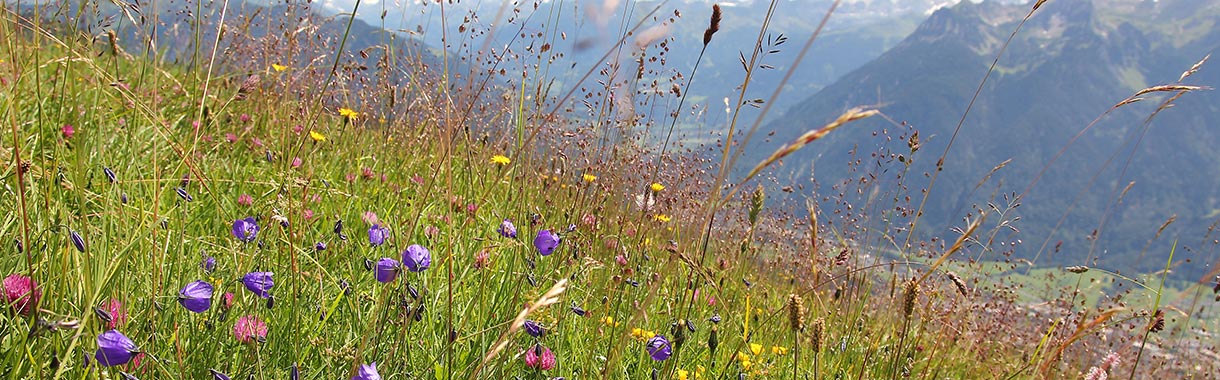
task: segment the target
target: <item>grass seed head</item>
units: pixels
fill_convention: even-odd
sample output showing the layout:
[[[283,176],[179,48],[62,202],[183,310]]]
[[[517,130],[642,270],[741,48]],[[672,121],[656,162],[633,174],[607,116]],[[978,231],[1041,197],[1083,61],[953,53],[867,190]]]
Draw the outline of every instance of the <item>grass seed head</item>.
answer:
[[[812,346],[814,353],[820,352],[820,349],[823,344],[825,331],[825,322],[824,318],[817,318],[812,324]]]
[[[789,311],[789,320],[791,329],[795,332],[803,331],[804,327],[805,317],[806,312],[803,304],[803,300],[800,295],[793,293],[795,294],[790,294],[787,307]]]
[[[714,3],[713,9],[708,28],[705,30],[703,38],[703,45],[705,46],[709,44],[714,34],[719,31],[721,18],[722,17],[720,5]]]
[[[916,280],[912,279],[905,283],[904,297],[902,306],[903,310],[904,318],[910,319],[912,315],[917,297],[920,290],[920,285]]]

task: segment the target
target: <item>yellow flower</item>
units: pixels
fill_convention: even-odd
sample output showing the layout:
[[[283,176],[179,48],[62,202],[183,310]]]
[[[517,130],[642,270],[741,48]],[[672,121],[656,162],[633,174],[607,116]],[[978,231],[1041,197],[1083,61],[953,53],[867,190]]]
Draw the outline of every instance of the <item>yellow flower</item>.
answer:
[[[776,346],[772,346],[770,351],[774,354],[779,355],[784,355],[786,354],[788,349],[786,347]]]
[[[632,328],[632,336],[636,338],[641,340],[645,340],[653,338],[656,334],[652,331],[644,330],[640,328]]]
[[[739,362],[741,366],[744,370],[749,370],[752,365],[752,363],[749,355],[741,352],[736,352],[736,358]]]
[[[511,161],[508,157],[501,155],[495,155],[491,158],[491,162],[502,166],[509,164]]]
[[[671,219],[671,217],[667,215],[663,214],[658,214],[654,216],[654,219],[663,223],[669,222]]]
[[[272,64],[271,67],[274,71],[278,72],[282,72],[288,69],[288,67],[283,65],[277,64]]]
[[[679,369],[677,372],[677,378],[680,380],[688,380],[689,373],[690,372],[685,370]]]
[[[618,327],[619,323],[615,321],[613,317],[609,316],[605,316],[600,320],[604,323],[609,326],[614,327]]]
[[[658,183],[653,183],[650,185],[650,189],[654,192],[659,192],[664,190],[665,188],[666,187]]]
[[[358,112],[355,111],[349,108],[340,108],[339,111],[340,116],[347,118],[349,121],[354,120],[358,116]]]
[[[752,344],[749,344],[750,350],[754,355],[759,355],[761,354],[763,349],[763,345],[754,343],[750,343]]]
[[[597,178],[597,176],[590,174],[583,174],[582,179],[586,182],[594,182]]]
[[[321,133],[317,132],[318,131],[311,130],[309,133],[310,138],[317,142],[322,142],[326,140],[326,136]]]

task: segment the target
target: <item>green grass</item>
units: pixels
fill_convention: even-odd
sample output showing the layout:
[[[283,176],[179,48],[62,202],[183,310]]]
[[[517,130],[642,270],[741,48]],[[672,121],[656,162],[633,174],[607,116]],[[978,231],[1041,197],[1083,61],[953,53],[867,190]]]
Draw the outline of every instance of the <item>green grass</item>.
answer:
[[[359,365],[375,362],[382,378],[429,378],[687,378],[1039,378],[1039,359],[1055,363],[1050,376],[1073,377],[1100,354],[1073,345],[1063,360],[1036,356],[1039,342],[1053,322],[1023,320],[1023,303],[1065,297],[1040,288],[1057,289],[1077,280],[1048,268],[1014,275],[996,264],[951,261],[939,270],[1027,290],[1014,300],[981,292],[961,296],[938,271],[907,301],[903,284],[925,271],[936,256],[914,251],[905,265],[863,259],[875,242],[858,245],[852,227],[821,225],[816,247],[809,247],[808,225],[787,217],[792,211],[768,204],[758,225],[744,221],[750,202],[725,202],[708,240],[704,240],[713,159],[692,152],[650,157],[639,136],[615,142],[605,130],[557,120],[522,97],[497,103],[418,77],[404,95],[347,85],[364,77],[340,72],[337,83],[326,83],[328,62],[279,70],[257,62],[249,72],[219,66],[208,81],[206,68],[162,64],[97,48],[80,30],[62,26],[48,35],[18,24],[6,11],[0,60],[4,128],[0,177],[5,183],[0,231],[23,247],[0,257],[0,274],[32,277],[41,296],[34,311],[21,314],[15,302],[0,314],[0,378],[121,379],[120,371],[143,379],[199,379],[214,369],[235,378],[285,379],[295,366],[303,379],[350,379]],[[432,266],[421,273],[402,271],[395,281],[379,284],[365,262],[394,258],[413,243],[430,249]],[[99,334],[112,328],[131,338],[142,353],[139,362],[107,367],[90,364]],[[541,339],[513,330],[515,317],[560,282],[567,286],[554,303],[527,315],[549,330]],[[177,303],[179,289],[197,279],[215,286],[211,309],[196,315]],[[274,271],[273,304],[245,289],[240,278],[253,271]],[[241,342],[233,335],[237,319],[254,315],[269,327],[264,342]],[[1099,307],[1108,277],[1093,270],[1085,274],[1082,312]],[[544,371],[528,368],[523,357],[537,343],[555,352],[557,367]],[[650,331],[674,341],[674,356],[654,361],[644,345]],[[564,233],[556,253],[543,257],[531,242],[543,228]],[[258,239],[244,243],[229,233],[235,219],[258,218]],[[395,97],[427,100],[403,112],[383,112],[368,104]],[[372,247],[367,236],[373,214],[392,234],[385,246]],[[803,326],[792,326],[790,294],[803,296]],[[506,218],[518,226],[519,238],[504,238],[496,230]],[[634,204],[642,191],[658,201],[646,211]],[[107,321],[96,310],[115,301],[122,306]],[[476,117],[462,116],[467,102],[480,103]],[[815,346],[814,320],[824,320],[825,330]],[[217,260],[214,273],[201,268],[205,255]],[[79,251],[69,236],[75,230],[87,244]],[[339,114],[341,106],[360,112],[352,120]],[[259,81],[242,89],[248,74],[259,74]],[[492,163],[497,154],[512,158],[509,164]],[[664,191],[644,190],[652,183],[664,184]],[[896,226],[886,213],[884,229]]]

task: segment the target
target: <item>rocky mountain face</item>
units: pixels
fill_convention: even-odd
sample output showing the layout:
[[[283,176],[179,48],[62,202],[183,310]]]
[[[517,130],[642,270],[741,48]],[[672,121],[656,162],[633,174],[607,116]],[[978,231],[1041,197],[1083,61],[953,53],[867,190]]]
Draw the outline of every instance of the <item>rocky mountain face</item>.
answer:
[[[896,173],[904,173],[915,208],[947,144],[953,139],[916,233],[947,236],[952,226],[962,226],[961,218],[990,203],[1004,208],[1001,194],[1022,195],[1020,207],[1003,214],[1022,232],[1004,231],[997,236],[1019,243],[1011,251],[1012,256],[1037,260],[1039,264],[1096,264],[1123,271],[1161,269],[1174,239],[1191,249],[1191,264],[1177,268],[1179,274],[1201,276],[1217,258],[1209,232],[1220,211],[1219,151],[1220,99],[1213,90],[1184,94],[1171,108],[1156,112],[1168,94],[1151,94],[1143,101],[1106,111],[1145,86],[1177,82],[1181,74],[1220,46],[1220,11],[1214,2],[1195,0],[1159,1],[1115,0],[1050,1],[1037,10],[1015,36],[980,93],[955,140],[954,131],[984,75],[1031,6],[965,2],[936,11],[900,44],[797,104],[762,130],[772,136],[752,142],[745,165],[753,165],[780,145],[831,120],[853,105],[876,105],[889,118],[871,118],[843,129],[786,159],[774,172],[777,184],[804,188],[796,197],[834,197],[844,190],[831,184],[850,182],[863,194],[894,193]],[[1220,62],[1207,62],[1185,84],[1220,87]],[[1079,132],[1104,113],[1098,122],[1077,139],[1062,156],[1050,162]],[[913,155],[904,142],[916,130],[922,145]],[[1159,227],[1174,215],[1176,219],[1156,239]],[[991,210],[992,223],[1001,216]],[[905,235],[897,225],[891,233]],[[880,159],[868,155],[881,150]]]

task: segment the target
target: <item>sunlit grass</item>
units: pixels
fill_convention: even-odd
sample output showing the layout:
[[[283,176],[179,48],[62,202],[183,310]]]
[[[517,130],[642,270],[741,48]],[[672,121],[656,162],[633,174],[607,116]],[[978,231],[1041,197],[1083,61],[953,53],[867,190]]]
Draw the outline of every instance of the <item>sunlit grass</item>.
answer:
[[[715,188],[720,136],[687,139],[701,148],[657,155],[654,136],[631,134],[607,88],[587,92],[591,117],[557,117],[548,101],[527,102],[521,89],[502,83],[491,100],[423,74],[391,87],[375,85],[386,68],[364,73],[361,53],[339,53],[332,73],[326,60],[294,61],[292,50],[265,62],[236,62],[201,80],[201,69],[95,47],[76,26],[30,28],[6,13],[0,74],[4,114],[3,215],[0,227],[15,246],[0,261],[8,304],[0,315],[0,374],[12,378],[98,378],[199,379],[222,373],[234,378],[280,379],[391,378],[860,378],[1037,378],[1036,363],[1053,363],[1052,376],[1076,377],[1099,353],[1073,345],[1066,358],[1041,358],[1040,338],[1067,339],[1060,310],[1088,312],[1122,302],[1112,297],[1115,277],[1094,269],[1077,277],[1054,267],[1023,272],[997,261],[972,262],[955,251],[990,252],[971,232],[924,244],[921,249],[896,250],[897,213],[852,214],[853,197],[841,196],[798,211],[753,181],[723,193]],[[897,197],[869,197],[859,209],[902,209]],[[1143,318],[1141,301],[1109,328]],[[1179,299],[1191,289],[1169,285],[1161,299]],[[663,107],[675,98],[639,105]],[[1075,290],[1086,296],[1063,305]],[[946,273],[966,278],[957,285]],[[1055,305],[1047,313],[1036,301]],[[1105,342],[1100,331],[1089,342]]]

